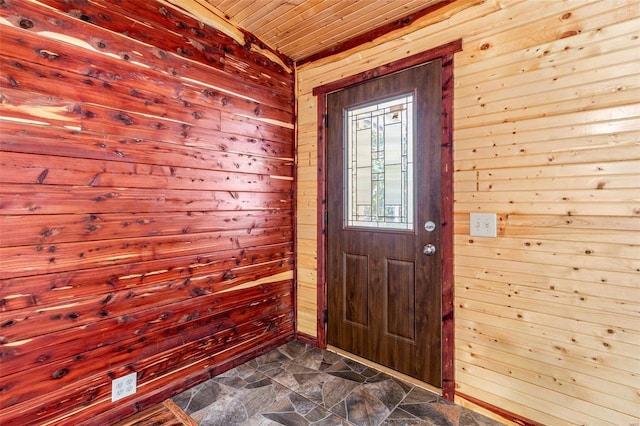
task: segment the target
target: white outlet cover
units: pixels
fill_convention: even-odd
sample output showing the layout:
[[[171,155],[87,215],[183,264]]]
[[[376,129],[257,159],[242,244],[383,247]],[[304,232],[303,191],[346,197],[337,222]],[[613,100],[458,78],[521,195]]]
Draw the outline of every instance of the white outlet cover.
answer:
[[[119,400],[128,396],[136,393],[137,374],[138,373],[134,372],[130,374],[114,380],[112,382],[112,402]]]
[[[497,237],[497,224],[496,213],[470,213],[470,236],[485,237]]]

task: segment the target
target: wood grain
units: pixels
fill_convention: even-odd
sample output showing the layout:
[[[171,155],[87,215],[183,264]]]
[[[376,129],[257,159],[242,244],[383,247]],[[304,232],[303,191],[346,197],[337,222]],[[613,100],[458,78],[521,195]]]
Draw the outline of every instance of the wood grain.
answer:
[[[227,17],[235,24],[254,33],[267,44],[273,46],[294,60],[299,61],[324,48],[335,48],[343,42],[353,39],[357,35],[370,33],[372,28],[401,27],[420,17],[425,9],[430,10],[430,6],[438,6],[443,0],[405,0],[400,4],[383,0],[369,0],[364,4],[334,0],[300,0],[293,2],[282,1],[262,2],[249,2],[241,0],[207,0],[219,14]]]
[[[313,292],[324,272],[317,271],[316,258],[322,255],[321,236],[309,231],[319,225],[317,183],[319,144],[316,87],[333,87],[382,65],[461,38],[463,50],[455,54],[453,99],[453,244],[455,293],[455,394],[507,415],[517,424],[631,424],[639,422],[637,384],[640,348],[638,281],[640,242],[638,185],[640,181],[637,142],[640,131],[638,116],[638,28],[640,9],[628,2],[589,1],[546,4],[542,9],[532,9],[529,1],[485,2],[454,13],[446,21],[423,27],[417,23],[350,50],[300,65],[297,75],[298,121],[298,168],[297,175],[298,235],[298,330],[315,337],[315,325],[308,320],[317,310]],[[469,237],[469,212],[497,212],[498,238]]]
[[[195,426],[198,424],[175,404],[172,399],[168,399],[159,404],[155,405],[135,415],[117,423],[113,426],[140,426],[154,424],[169,426]]]
[[[263,47],[264,55],[224,34],[167,5],[143,1],[5,1],[0,8],[1,43],[0,50],[0,400],[2,424],[112,424],[276,346],[294,337],[293,224],[294,142],[293,75]],[[112,404],[111,380],[137,371],[137,394]]]

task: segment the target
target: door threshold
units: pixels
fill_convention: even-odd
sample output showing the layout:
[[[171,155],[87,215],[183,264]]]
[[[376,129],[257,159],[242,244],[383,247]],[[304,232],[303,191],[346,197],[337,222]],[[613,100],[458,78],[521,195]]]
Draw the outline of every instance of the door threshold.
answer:
[[[365,365],[385,373],[389,375],[409,383],[441,396],[443,395],[442,389],[402,373],[353,354],[331,345],[327,345],[326,349]]]

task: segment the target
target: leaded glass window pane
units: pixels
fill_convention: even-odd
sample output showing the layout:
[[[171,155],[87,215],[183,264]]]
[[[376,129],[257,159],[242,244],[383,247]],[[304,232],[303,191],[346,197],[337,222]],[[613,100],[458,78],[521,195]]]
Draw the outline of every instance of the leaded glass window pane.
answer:
[[[413,95],[409,94],[346,110],[345,118],[346,156],[346,226],[413,230],[413,197],[414,193],[413,180],[414,149],[413,130],[414,114]]]

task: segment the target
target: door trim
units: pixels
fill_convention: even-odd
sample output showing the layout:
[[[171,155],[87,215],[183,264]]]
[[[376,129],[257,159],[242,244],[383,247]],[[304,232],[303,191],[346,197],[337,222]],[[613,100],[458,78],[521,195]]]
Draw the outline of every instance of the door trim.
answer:
[[[326,164],[327,158],[325,118],[327,114],[326,105],[326,95],[348,86],[386,75],[440,58],[442,62],[441,145],[441,196],[442,242],[441,246],[442,260],[442,328],[441,332],[442,350],[442,392],[445,399],[453,401],[455,395],[454,368],[454,319],[453,226],[453,69],[454,54],[462,49],[462,43],[459,39],[446,44],[378,67],[349,77],[314,88],[313,95],[317,96],[318,132],[317,138],[318,154],[318,186],[317,270],[318,277],[317,294],[317,345],[321,348],[326,348],[327,342],[326,322],[327,294],[326,270],[327,266],[327,242],[326,223],[327,187]]]

